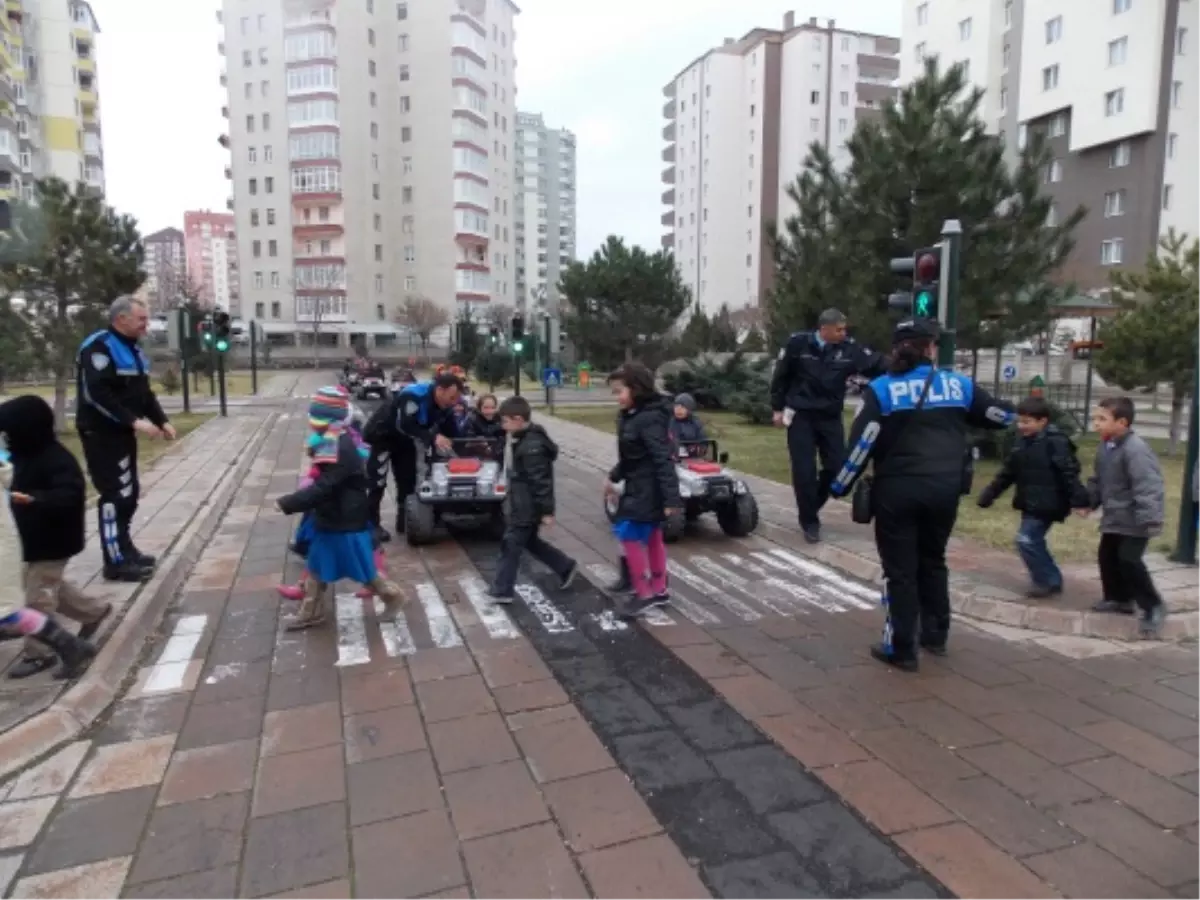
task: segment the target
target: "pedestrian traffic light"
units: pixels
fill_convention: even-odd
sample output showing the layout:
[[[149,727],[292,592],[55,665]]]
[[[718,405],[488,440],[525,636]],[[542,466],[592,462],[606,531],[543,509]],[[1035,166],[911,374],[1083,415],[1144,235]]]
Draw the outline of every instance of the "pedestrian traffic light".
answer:
[[[913,283],[912,292],[896,292],[889,295],[888,300],[889,308],[906,316],[935,319],[939,318],[942,257],[942,246],[920,248],[910,257],[893,258],[890,263],[892,273],[912,278]]]
[[[229,313],[218,310],[213,315],[214,346],[219,353],[226,353],[230,349],[231,321]]]
[[[205,348],[209,348],[213,345],[214,337],[212,323],[210,320],[206,319],[197,324],[198,337]]]
[[[515,345],[522,341],[524,332],[524,317],[518,313],[512,316],[511,325],[511,341],[516,349]]]
[[[489,329],[489,345],[494,346],[498,344],[500,335],[499,329],[492,325]]]

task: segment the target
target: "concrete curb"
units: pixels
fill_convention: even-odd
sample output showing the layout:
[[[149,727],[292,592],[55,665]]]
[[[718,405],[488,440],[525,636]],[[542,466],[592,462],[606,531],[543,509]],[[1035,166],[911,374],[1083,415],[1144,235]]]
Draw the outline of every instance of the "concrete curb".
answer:
[[[983,591],[999,591],[984,585],[966,586],[951,582],[950,591],[952,610],[967,618],[1039,632],[1132,642],[1141,641],[1135,617],[1030,605],[989,595]],[[871,584],[882,585],[882,570],[878,561],[850,551],[827,541],[799,551],[789,546],[788,550],[810,557]],[[1200,611],[1173,612],[1164,623],[1162,640],[1169,642],[1196,640],[1200,635]],[[563,457],[604,472],[609,468],[592,457],[575,451],[562,450]],[[785,533],[786,529],[770,522],[760,522],[758,534],[777,543],[771,532]]]
[[[51,706],[0,735],[0,779],[6,778],[80,735],[116,699],[133,664],[143,652],[146,641],[156,630],[170,603],[186,579],[217,528],[251,466],[264,436],[268,433],[280,414],[274,412],[262,419],[208,501],[178,537],[152,579],[143,586],[83,677],[66,690]]]

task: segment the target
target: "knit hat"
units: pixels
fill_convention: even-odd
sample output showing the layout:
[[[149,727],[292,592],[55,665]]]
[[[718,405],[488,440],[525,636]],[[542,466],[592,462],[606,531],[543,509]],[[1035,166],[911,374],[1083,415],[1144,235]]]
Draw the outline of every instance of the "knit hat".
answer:
[[[693,396],[687,393],[679,393],[674,399],[674,405],[681,406],[690,412],[694,412],[696,408],[696,402]]]
[[[331,423],[344,421],[350,413],[350,404],[348,396],[342,391],[335,387],[322,387],[315,393],[310,403],[309,412],[310,425],[315,429],[323,429]]]

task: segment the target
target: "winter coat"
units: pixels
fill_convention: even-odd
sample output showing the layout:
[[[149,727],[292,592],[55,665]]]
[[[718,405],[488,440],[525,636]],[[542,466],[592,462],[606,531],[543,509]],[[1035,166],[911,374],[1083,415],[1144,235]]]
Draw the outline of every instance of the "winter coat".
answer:
[[[367,494],[368,486],[365,463],[351,434],[343,431],[338,437],[336,462],[319,465],[319,476],[307,487],[279,499],[278,505],[285,514],[312,512],[316,530],[330,532],[355,532],[367,530],[370,526],[370,512]]]
[[[87,487],[83,471],[75,457],[56,437],[52,409],[41,397],[22,396],[0,405],[0,431],[6,435],[13,468],[11,491],[32,496],[33,502],[13,507],[13,516],[20,534],[25,562],[59,561],[70,559],[84,550]]]
[[[498,414],[490,420],[483,417],[477,409],[469,413],[465,435],[469,437],[477,437],[490,439],[503,438],[505,434]]]
[[[543,517],[555,515],[554,464],[558,455],[558,447],[539,424],[531,424],[523,432],[514,433],[508,483],[508,518],[510,525],[520,527],[536,525]]]
[[[1028,516],[1048,521],[1064,521],[1072,509],[1088,506],[1088,495],[1080,479],[1081,468],[1077,458],[1075,446],[1068,436],[1051,424],[1031,437],[1019,438],[1001,469],[980,495],[979,506],[988,507],[1012,485],[1016,486],[1012,507]]]
[[[22,587],[22,553],[21,542],[13,516],[10,510],[9,489],[13,475],[13,468],[8,462],[0,462],[0,574],[0,618],[7,616],[24,606],[24,593]]]
[[[1130,432],[1120,438],[1104,443],[1097,454],[1094,473],[1087,486],[1091,508],[1103,507],[1100,532],[1143,538],[1155,536],[1161,532],[1164,519],[1165,505],[1164,482],[1158,458],[1146,442],[1136,433]]]
[[[617,519],[645,523],[658,523],[664,521],[666,508],[681,508],[677,473],[673,462],[669,425],[671,406],[665,399],[657,398],[621,412],[618,419],[618,463],[609,474],[609,481],[625,483],[617,512]]]
[[[681,420],[672,415],[670,421],[670,429],[671,435],[676,445],[705,441],[707,438],[703,423],[692,414],[685,419]]]

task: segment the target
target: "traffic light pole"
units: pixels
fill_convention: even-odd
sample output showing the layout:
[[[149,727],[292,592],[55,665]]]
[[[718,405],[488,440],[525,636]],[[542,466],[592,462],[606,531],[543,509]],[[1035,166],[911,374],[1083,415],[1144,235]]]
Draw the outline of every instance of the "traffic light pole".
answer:
[[[960,294],[960,277],[962,242],[962,226],[958,220],[945,220],[942,230],[942,266],[938,316],[942,334],[939,342],[938,367],[953,368],[955,361],[957,320]]]
[[[521,364],[521,355],[519,352],[513,351],[514,371],[514,396],[520,396]]]
[[[190,413],[190,404],[188,350],[188,343],[190,336],[190,329],[186,313],[180,309],[176,318],[178,329],[178,338],[180,350],[180,368],[182,391],[183,412],[186,414]]]
[[[250,322],[250,356],[252,387],[252,394],[257,395],[258,374],[257,367],[257,334],[258,328],[257,321],[255,320]]]
[[[222,417],[227,417],[225,365],[225,353],[217,353],[218,382],[219,388],[219,410]]]
[[[1192,404],[1184,471],[1183,490],[1180,506],[1179,522],[1175,549],[1170,558],[1174,562],[1190,565],[1197,565],[1197,505],[1194,499],[1196,487],[1195,479],[1200,439],[1200,404],[1198,396],[1197,385],[1193,385]]]

